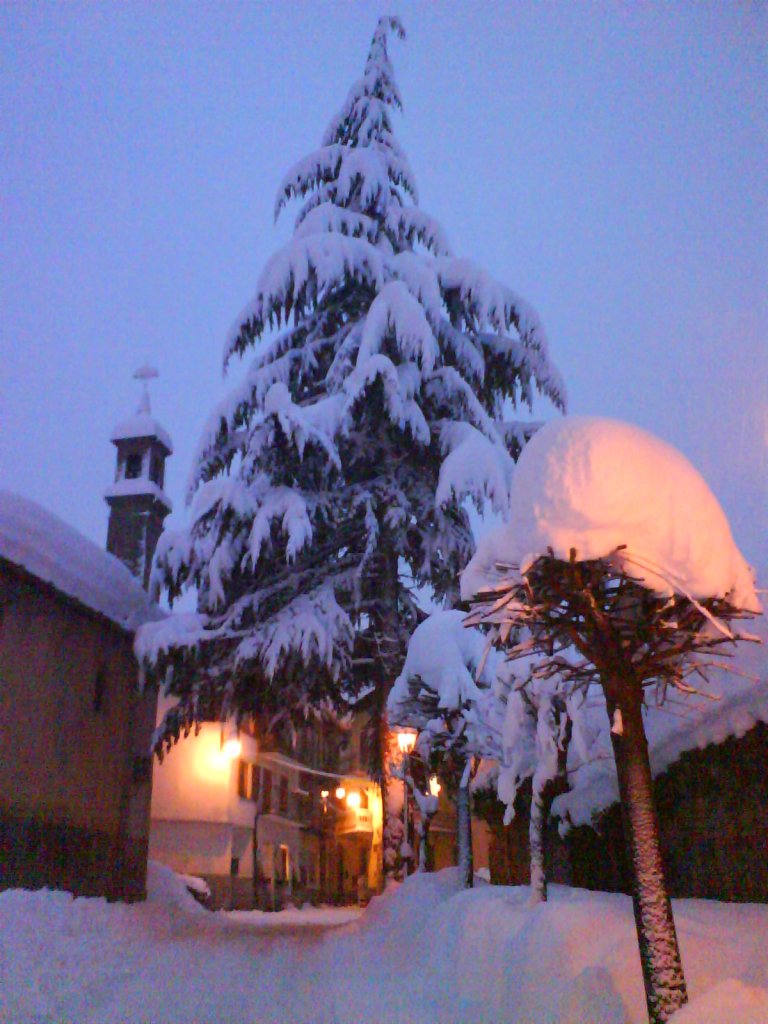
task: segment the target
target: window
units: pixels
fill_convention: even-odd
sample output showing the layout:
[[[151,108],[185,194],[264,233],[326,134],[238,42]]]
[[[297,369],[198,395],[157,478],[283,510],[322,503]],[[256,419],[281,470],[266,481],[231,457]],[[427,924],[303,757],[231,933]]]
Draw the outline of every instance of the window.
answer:
[[[250,765],[241,759],[238,763],[237,792],[239,797],[245,799],[251,799],[250,780]]]
[[[277,881],[286,881],[290,878],[289,870],[290,864],[289,849],[287,845],[280,845],[278,852],[277,867]]]
[[[262,773],[262,809],[263,813],[267,813],[271,811],[272,807],[271,793],[272,789],[272,772],[265,769]]]
[[[134,452],[128,454],[126,460],[125,479],[136,479],[141,476],[142,462],[142,457],[140,453]]]
[[[280,814],[288,814],[289,785],[287,776],[281,776],[279,784],[279,798],[278,809]]]
[[[105,711],[107,683],[106,673],[101,667],[97,672],[94,684],[93,697],[92,705],[94,714],[100,714]]]

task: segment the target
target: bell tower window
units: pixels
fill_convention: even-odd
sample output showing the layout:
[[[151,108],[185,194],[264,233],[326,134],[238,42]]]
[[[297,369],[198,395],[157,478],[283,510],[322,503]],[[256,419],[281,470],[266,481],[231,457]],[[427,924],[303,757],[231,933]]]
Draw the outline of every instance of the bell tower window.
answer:
[[[142,457],[140,453],[132,452],[127,455],[126,460],[125,479],[137,479],[141,476],[142,464]]]

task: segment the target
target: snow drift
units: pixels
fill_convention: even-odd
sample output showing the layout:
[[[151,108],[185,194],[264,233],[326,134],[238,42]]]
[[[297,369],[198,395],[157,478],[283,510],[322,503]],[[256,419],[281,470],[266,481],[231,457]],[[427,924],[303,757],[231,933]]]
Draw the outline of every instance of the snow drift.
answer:
[[[158,867],[150,872],[150,899],[144,904],[127,906],[45,890],[0,892],[0,1021],[21,1024],[53,1022],[152,1024],[278,1024],[498,1024],[501,1020],[535,1024],[639,1024],[647,1020],[630,897],[553,886],[549,903],[527,907],[528,889],[483,885],[457,893],[457,869],[413,877],[374,900],[358,922],[319,935],[317,928],[264,930],[260,921],[282,915],[211,914],[199,907],[172,873]],[[768,1020],[768,973],[764,953],[768,939],[768,907],[682,899],[675,902],[675,913],[692,1002],[674,1019],[682,1024],[756,1024]]]

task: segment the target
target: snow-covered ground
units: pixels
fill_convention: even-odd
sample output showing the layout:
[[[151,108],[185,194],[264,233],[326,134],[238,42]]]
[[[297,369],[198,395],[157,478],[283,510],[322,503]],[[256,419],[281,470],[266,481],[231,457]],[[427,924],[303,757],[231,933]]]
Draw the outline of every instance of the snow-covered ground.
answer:
[[[647,1020],[630,899],[554,886],[550,903],[529,908],[526,889],[480,885],[472,891],[456,892],[456,869],[412,878],[374,901],[362,915],[350,910],[293,911],[283,915],[209,913],[197,905],[174,875],[156,866],[151,870],[149,900],[129,907],[47,891],[0,893],[0,1020],[5,1024],[165,1024],[169,1022],[225,1024],[438,1024],[501,1024],[634,1024]],[[675,913],[692,1003],[674,1019],[681,1024],[763,1024],[768,1021],[768,906],[726,904],[685,899],[675,903]]]

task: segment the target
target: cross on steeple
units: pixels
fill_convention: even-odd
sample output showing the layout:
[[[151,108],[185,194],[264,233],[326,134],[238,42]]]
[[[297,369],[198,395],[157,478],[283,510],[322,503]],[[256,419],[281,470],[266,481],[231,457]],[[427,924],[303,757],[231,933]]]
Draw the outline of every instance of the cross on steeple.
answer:
[[[137,408],[137,413],[142,414],[151,414],[151,408],[148,384],[150,380],[159,376],[158,370],[146,362],[134,372],[133,377],[143,382],[143,390],[139,405]]]

